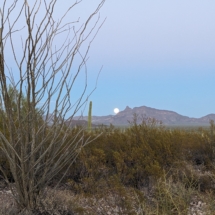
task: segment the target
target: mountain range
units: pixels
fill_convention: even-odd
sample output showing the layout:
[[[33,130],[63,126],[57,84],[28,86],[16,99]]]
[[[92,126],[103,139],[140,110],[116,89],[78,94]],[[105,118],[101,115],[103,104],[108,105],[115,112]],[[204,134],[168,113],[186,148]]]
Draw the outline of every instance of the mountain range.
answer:
[[[154,118],[159,121],[162,121],[163,124],[167,126],[208,126],[211,119],[215,121],[215,114],[211,114],[204,116],[200,118],[193,118],[186,116],[181,115],[173,111],[165,110],[161,110],[149,107],[143,106],[139,107],[131,108],[127,106],[124,110],[115,115],[99,116],[92,116],[92,123],[95,125],[99,125],[101,124],[108,125],[112,124],[116,126],[125,126],[129,125],[129,121],[132,121],[135,113],[138,117],[138,119],[137,123],[140,123],[143,118]],[[83,120],[87,121],[89,117],[85,116],[76,116],[72,119],[75,120]]]

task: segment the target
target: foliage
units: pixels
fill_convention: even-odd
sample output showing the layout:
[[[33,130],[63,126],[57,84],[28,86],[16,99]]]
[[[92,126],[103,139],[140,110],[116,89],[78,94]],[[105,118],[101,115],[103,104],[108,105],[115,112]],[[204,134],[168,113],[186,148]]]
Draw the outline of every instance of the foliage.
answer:
[[[211,193],[215,192],[213,185],[215,183],[214,164],[214,154],[211,148],[214,140],[213,131],[213,126],[209,129],[185,130],[177,128],[172,130],[166,129],[163,125],[152,119],[143,119],[141,125],[133,122],[130,127],[122,130],[111,125],[98,127],[90,132],[86,131],[82,136],[83,129],[80,127],[70,129],[68,137],[65,141],[65,145],[69,142],[71,137],[77,136],[77,140],[82,137],[84,142],[90,138],[98,137],[92,143],[83,148],[73,167],[68,169],[67,175],[63,182],[77,195],[83,195],[83,198],[92,199],[103,199],[107,204],[111,205],[112,203],[108,196],[115,197],[115,203],[123,209],[121,214],[136,214],[133,210],[134,205],[139,204],[143,214],[157,214],[186,214],[192,196],[196,193],[200,192],[205,193],[209,192]],[[136,193],[141,192],[139,196],[140,202],[129,197],[128,189],[132,189]],[[61,178],[69,166],[65,166],[53,179]],[[147,193],[152,193],[153,200],[148,199]],[[62,130],[59,141],[67,130]],[[96,209],[93,203],[88,202],[92,207],[92,211]],[[66,152],[66,148],[62,149],[60,154]],[[79,207],[77,214],[83,210]],[[141,191],[146,189],[146,195]],[[51,140],[47,140],[47,147]],[[106,194],[110,191],[110,195]],[[107,209],[103,208],[103,212]]]
[[[142,120],[142,124],[133,123],[128,129],[121,130],[112,126],[108,127],[102,127],[98,128],[91,133],[91,135],[97,135],[99,132],[103,134],[91,144],[84,148],[75,164],[74,168],[70,169],[68,177],[75,191],[81,190],[85,192],[93,192],[95,189],[95,182],[98,186],[100,180],[111,178],[110,177],[117,177],[124,186],[137,188],[140,189],[146,187],[150,189],[153,183],[164,175],[164,172],[169,172],[168,176],[172,174],[180,178],[182,183],[186,183],[183,178],[176,174],[176,170],[182,174],[187,174],[187,178],[192,181],[192,172],[191,174],[185,169],[186,165],[183,164],[183,162],[198,166],[200,165],[195,162],[199,159],[199,155],[203,159],[201,164],[204,165],[205,170],[213,171],[214,163],[214,155],[210,158],[211,151],[210,146],[211,139],[208,139],[210,131],[201,129],[199,130],[188,131],[181,129],[170,130],[159,124],[153,119]],[[183,167],[180,171],[180,166]],[[203,178],[207,176],[200,176]]]

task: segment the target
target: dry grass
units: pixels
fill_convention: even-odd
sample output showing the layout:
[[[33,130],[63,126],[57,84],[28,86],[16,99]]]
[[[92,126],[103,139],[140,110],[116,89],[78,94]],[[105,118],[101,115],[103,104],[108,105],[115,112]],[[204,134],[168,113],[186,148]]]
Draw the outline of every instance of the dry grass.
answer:
[[[170,179],[164,178],[159,180],[149,192],[140,191],[115,185],[111,189],[107,186],[102,190],[91,195],[84,193],[75,194],[70,189],[59,189],[55,190],[51,188],[47,188],[46,191],[45,196],[38,201],[38,208],[31,214],[40,215],[108,215],[106,214],[115,215],[195,215],[214,215],[215,207],[214,192],[209,192],[203,193],[190,187],[191,188],[187,188],[180,182],[175,183]],[[25,213],[23,212],[18,213],[15,201],[14,202],[11,192],[5,188],[0,191],[0,199],[1,203],[0,208],[0,215],[16,215],[18,214],[22,215]]]
[[[111,215],[215,215],[215,176],[214,159],[207,160],[208,151],[203,146],[209,142],[204,143],[202,136],[197,133],[189,133],[177,131],[172,133],[165,131],[144,130],[137,142],[124,142],[130,140],[137,140],[137,138],[131,139],[133,133],[129,134],[115,132],[110,136],[101,136],[97,143],[83,150],[78,160],[70,171],[61,188],[55,189],[49,187],[45,189],[45,194],[38,199],[36,209],[31,214],[38,215]],[[24,215],[24,212],[18,213],[15,202],[8,190],[4,189],[0,194],[0,199],[3,204],[0,205],[0,215],[13,215],[17,214]],[[171,148],[171,144],[165,144],[172,142],[172,146],[178,144],[179,147]],[[176,151],[179,157],[173,155]],[[145,137],[149,138],[140,143]],[[201,162],[195,162],[200,158]],[[180,152],[181,146],[184,149]]]

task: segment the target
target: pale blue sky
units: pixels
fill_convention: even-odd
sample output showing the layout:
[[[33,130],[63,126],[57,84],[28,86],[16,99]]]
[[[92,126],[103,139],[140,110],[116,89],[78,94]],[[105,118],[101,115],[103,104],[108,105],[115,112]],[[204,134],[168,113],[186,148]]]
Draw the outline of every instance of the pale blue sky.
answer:
[[[97,88],[89,100],[93,100],[93,115],[105,115],[114,114],[113,109],[117,107],[122,111],[128,104],[131,108],[146,105],[144,106],[175,111],[180,114],[192,117],[200,117],[210,113],[215,113],[215,0],[209,0],[114,0],[107,0],[100,12],[101,20],[107,17],[107,19],[93,43],[89,54],[88,67],[89,91],[95,85],[97,74],[103,64],[103,69],[99,77]],[[68,16],[68,20],[72,21],[79,17],[81,22],[94,10],[100,1],[98,0],[83,0],[82,4],[78,5],[74,11]],[[67,7],[71,1],[63,0],[59,2],[55,16],[57,17],[62,15],[63,8]],[[79,83],[78,81],[74,93],[79,89]]]
[[[172,110],[184,115],[192,117],[200,117],[210,113],[215,113],[215,5],[215,1],[185,0],[155,0],[151,1],[147,0],[136,0],[132,1],[126,0],[109,0],[105,4],[101,12],[102,17],[107,17],[106,23],[101,30],[92,48],[90,58],[92,63],[88,69],[94,71],[102,64],[104,68],[100,76],[97,89],[90,99],[93,101],[93,115],[102,115],[113,114],[113,108],[117,107],[122,111],[128,104],[131,108],[143,105],[160,109]]]

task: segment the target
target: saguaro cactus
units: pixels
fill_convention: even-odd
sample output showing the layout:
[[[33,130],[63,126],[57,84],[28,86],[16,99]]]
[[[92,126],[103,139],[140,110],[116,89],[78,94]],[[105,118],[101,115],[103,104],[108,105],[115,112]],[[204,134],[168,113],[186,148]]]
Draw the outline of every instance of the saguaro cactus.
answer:
[[[88,131],[91,131],[92,125],[92,101],[90,101],[89,106],[88,119]]]

